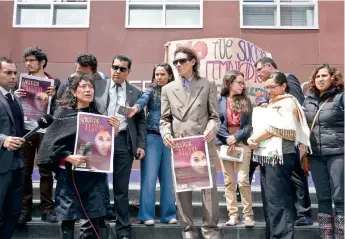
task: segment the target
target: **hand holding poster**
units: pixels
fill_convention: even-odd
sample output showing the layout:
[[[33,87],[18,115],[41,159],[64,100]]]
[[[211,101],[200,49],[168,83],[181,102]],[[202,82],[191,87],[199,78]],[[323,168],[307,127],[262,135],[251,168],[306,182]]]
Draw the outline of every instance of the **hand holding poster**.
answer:
[[[174,51],[181,46],[186,46],[195,50],[200,60],[200,76],[205,77],[209,80],[215,80],[217,85],[218,91],[220,91],[224,74],[232,70],[238,70],[243,72],[246,83],[246,88],[248,95],[254,104],[255,94],[258,91],[263,91],[263,85],[261,80],[257,75],[256,70],[254,65],[257,60],[265,56],[272,57],[271,54],[263,50],[251,42],[237,38],[207,38],[205,39],[196,39],[172,41],[169,50],[169,64],[172,65]],[[174,69],[174,70],[176,74],[176,69]]]
[[[203,136],[195,136],[193,137],[188,137],[174,140],[175,148],[172,149],[172,163],[174,182],[176,192],[191,191],[195,189],[204,189],[213,187],[213,183],[210,164],[207,143],[204,141]]]
[[[27,96],[21,97],[21,101],[23,106],[24,116],[24,121],[37,121],[41,116],[46,114],[50,112],[51,102],[51,98],[47,95],[46,91],[47,91],[49,87],[54,85],[54,79],[48,79],[37,77],[31,75],[25,74],[21,74],[19,82],[19,89],[25,90]]]
[[[101,172],[112,173],[113,169],[113,162],[114,140],[114,128],[109,124],[107,116],[100,115],[87,113],[78,112],[78,126],[76,138],[74,154],[83,155],[84,147],[87,143],[91,144],[91,149],[86,155],[88,159],[85,164],[75,168],[75,170],[82,171]]]

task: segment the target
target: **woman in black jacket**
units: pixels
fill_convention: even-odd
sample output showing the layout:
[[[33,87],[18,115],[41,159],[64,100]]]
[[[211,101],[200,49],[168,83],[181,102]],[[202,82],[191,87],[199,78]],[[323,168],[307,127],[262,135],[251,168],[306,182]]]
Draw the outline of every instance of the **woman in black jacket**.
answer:
[[[309,156],[310,168],[315,187],[318,200],[319,211],[318,216],[321,238],[333,238],[333,234],[336,239],[344,238],[344,91],[344,84],[343,75],[335,68],[327,64],[321,64],[313,72],[310,81],[310,91],[304,103],[305,113],[308,124],[312,131],[310,139],[312,152]],[[335,215],[333,218],[332,205],[334,201],[335,209]]]
[[[62,233],[62,239],[74,239],[74,226],[76,219],[86,218],[89,217],[93,227],[86,228],[81,234],[80,238],[102,238],[103,231],[106,230],[105,224],[103,218],[106,214],[105,199],[105,194],[106,186],[104,182],[106,174],[102,173],[77,171],[74,172],[74,180],[73,182],[72,166],[79,166],[87,160],[87,156],[77,155],[73,154],[75,145],[77,125],[77,118],[78,112],[98,113],[93,103],[94,97],[94,81],[91,75],[78,73],[71,77],[68,88],[62,102],[64,106],[57,109],[54,115],[54,122],[47,130],[38,153],[37,165],[55,170],[57,182],[55,196],[55,206],[58,219],[62,221],[61,227]],[[118,127],[117,121],[114,117],[110,117],[108,122],[112,125]],[[65,166],[65,169],[60,168],[59,166]],[[77,187],[79,195],[75,192]],[[99,236],[94,232],[96,231]]]

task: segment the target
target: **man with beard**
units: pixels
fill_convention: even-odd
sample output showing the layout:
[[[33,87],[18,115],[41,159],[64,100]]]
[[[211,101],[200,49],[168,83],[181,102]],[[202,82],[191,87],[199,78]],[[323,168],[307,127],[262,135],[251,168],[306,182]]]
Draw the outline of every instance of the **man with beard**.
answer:
[[[22,200],[22,209],[18,224],[23,225],[32,220],[33,198],[33,193],[32,176],[34,165],[35,156],[39,148],[46,130],[41,128],[40,130],[27,139],[24,144],[24,159],[23,157],[25,174],[24,185],[24,194]],[[51,97],[51,105],[50,114],[53,114],[56,104],[56,92],[60,84],[60,80],[52,76],[45,71],[48,61],[47,56],[39,47],[29,47],[23,52],[24,61],[29,74],[37,77],[54,80],[54,85],[49,87],[46,93],[48,97]],[[53,175],[51,170],[39,168],[40,180],[40,197],[41,203],[40,207],[42,212],[41,220],[48,222],[57,222],[54,210],[54,203],[52,199],[53,185]],[[39,125],[34,121],[24,121],[24,134],[25,134],[34,129]],[[17,89],[15,93],[17,97],[22,98],[26,96],[26,92],[22,89]]]

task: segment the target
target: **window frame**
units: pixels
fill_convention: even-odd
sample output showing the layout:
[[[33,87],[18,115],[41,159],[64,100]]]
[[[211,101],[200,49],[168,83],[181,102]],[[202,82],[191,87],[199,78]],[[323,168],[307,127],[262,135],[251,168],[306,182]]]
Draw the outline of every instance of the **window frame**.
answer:
[[[246,2],[243,0],[239,0],[240,2],[240,28],[243,29],[280,29],[303,30],[317,30],[319,29],[318,8],[318,0],[310,0],[303,2],[284,2],[280,0],[272,0],[272,2],[266,1],[268,2]],[[314,21],[314,25],[312,26],[281,26],[281,21],[280,17],[281,11],[281,6],[300,7],[313,7],[314,9],[313,13]],[[253,26],[245,26],[244,23],[243,6],[272,7],[276,7],[276,25],[274,26],[259,26],[261,25]]]
[[[149,1],[135,2],[130,2],[130,0],[126,0],[125,26],[125,28],[134,29],[149,29],[153,28],[164,29],[187,29],[194,28],[199,29],[203,28],[203,0],[193,1],[188,1],[188,0],[177,2],[168,2],[168,0],[163,0],[159,2],[157,1],[153,1],[147,0]],[[166,25],[166,8],[167,4],[169,6],[199,6],[200,8],[200,24],[198,25]],[[129,25],[129,14],[130,6],[162,6],[163,10],[162,11],[162,15],[163,13],[162,19],[165,21],[161,24],[157,25],[139,25],[135,26]]]
[[[87,0],[87,2],[45,2],[47,3],[41,2],[19,2],[18,0],[14,0],[13,21],[12,26],[15,28],[89,28],[90,20],[90,5],[91,0]],[[49,25],[42,24],[36,25],[28,24],[26,25],[16,24],[17,19],[17,15],[19,6],[48,6],[46,5],[50,5],[50,20]],[[87,19],[85,24],[61,25],[55,25],[53,24],[54,18],[54,6],[69,6],[67,5],[76,6],[86,6],[86,11]]]

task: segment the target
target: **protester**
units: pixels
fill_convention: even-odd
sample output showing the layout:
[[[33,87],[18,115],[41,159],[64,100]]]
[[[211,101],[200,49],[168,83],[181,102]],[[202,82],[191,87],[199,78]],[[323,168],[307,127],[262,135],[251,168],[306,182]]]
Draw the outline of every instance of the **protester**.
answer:
[[[21,201],[23,192],[24,180],[23,155],[23,150],[20,149],[25,141],[23,138],[24,132],[24,118],[22,106],[19,99],[11,93],[16,83],[17,71],[17,67],[11,59],[4,57],[0,57],[0,118],[1,122],[0,133],[0,162],[1,160],[0,174],[0,239],[10,239],[15,230],[21,211],[22,202]]]
[[[104,99],[104,95],[107,94],[107,88],[109,87],[110,79],[105,77],[103,73],[97,71],[98,67],[98,62],[95,56],[91,54],[82,54],[77,57],[75,64],[75,72],[84,73],[88,73],[93,75],[95,83],[95,90],[94,88],[95,96],[95,103],[97,107],[99,113],[104,114],[106,113],[107,103]],[[106,193],[106,206],[107,210],[106,214],[105,219],[113,221],[116,220],[116,216],[114,212],[114,209],[110,202],[110,192],[109,185],[108,176],[105,177]],[[57,93],[57,100],[61,99],[64,93],[66,92],[71,76],[67,80],[63,81]]]
[[[146,148],[146,154],[144,158],[141,162],[141,166],[140,170],[141,174],[140,189],[140,203],[138,220],[143,222],[146,225],[154,225],[156,194],[156,182],[158,177],[160,184],[160,208],[161,216],[160,221],[163,223],[176,224],[176,211],[175,200],[172,177],[171,162],[171,150],[163,144],[163,141],[159,129],[159,123],[161,116],[161,88],[174,80],[173,70],[170,65],[166,63],[162,63],[154,66],[152,78],[152,85],[144,91],[142,96],[138,99],[128,117],[130,117],[143,110],[146,105],[147,107],[147,134],[146,139],[149,143]]]
[[[294,238],[294,222],[296,214],[294,203],[294,198],[292,180],[292,174],[296,158],[296,153],[295,142],[310,147],[309,138],[309,129],[307,124],[301,107],[297,100],[291,95],[287,94],[289,90],[286,77],[283,73],[275,72],[269,76],[265,82],[265,89],[267,90],[270,100],[267,108],[258,115],[255,115],[255,108],[253,115],[253,133],[248,140],[249,145],[253,150],[253,160],[260,163],[260,173],[262,198],[266,224],[266,238]],[[266,140],[264,145],[259,146],[262,140]]]
[[[24,187],[24,194],[22,200],[22,211],[18,222],[21,226],[32,220],[33,200],[33,193],[32,176],[36,154],[40,147],[46,129],[40,129],[40,130],[27,139],[23,146],[24,148],[24,168],[25,172]],[[45,71],[48,61],[47,56],[43,50],[37,47],[29,47],[24,51],[23,55],[28,74],[45,79],[54,79],[54,85],[49,87],[46,93],[51,99],[51,103],[50,114],[53,114],[56,107],[56,92],[59,88],[60,84],[60,80],[52,76]],[[53,192],[53,175],[51,170],[45,169],[39,167],[40,181],[40,206],[42,213],[41,220],[48,222],[57,222],[56,216],[54,211]],[[28,133],[31,130],[35,129],[38,125],[36,121],[26,121],[24,123],[24,134]],[[27,95],[24,89],[16,89],[15,93],[19,98],[23,98]]]
[[[218,225],[219,213],[218,197],[216,183],[216,168],[215,163],[218,158],[214,139],[219,129],[220,122],[218,113],[217,98],[217,92],[215,83],[199,76],[199,61],[196,54],[192,49],[185,47],[180,47],[174,53],[174,59],[173,64],[176,66],[180,79],[168,84],[163,87],[161,97],[161,112],[160,131],[165,145],[170,148],[174,147],[174,138],[193,136],[203,134],[205,140],[208,144],[208,149],[212,173],[213,185],[211,189],[201,189],[202,201],[202,213],[203,221],[201,230],[203,238],[212,239],[216,239],[220,238]],[[193,222],[192,203],[192,191],[176,193],[176,200],[180,224],[183,238],[187,238],[194,239],[199,238],[197,230]]]
[[[55,206],[58,219],[62,221],[61,227],[63,239],[74,239],[74,226],[76,219],[80,219],[89,217],[91,220],[91,226],[82,232],[80,238],[96,238],[93,226],[101,238],[105,239],[106,227],[103,218],[106,214],[105,197],[105,186],[104,179],[107,175],[103,173],[76,171],[72,174],[72,166],[79,166],[87,160],[87,156],[77,155],[73,154],[75,143],[77,127],[77,118],[78,112],[98,113],[97,108],[94,103],[94,88],[95,84],[92,75],[86,74],[78,73],[70,78],[68,88],[61,101],[62,108],[60,106],[54,115],[54,122],[48,129],[43,139],[38,155],[37,164],[42,167],[46,167],[53,168],[57,175],[57,183],[55,197]],[[115,127],[115,131],[119,130],[115,117],[109,117],[109,123]],[[59,165],[65,166],[66,169],[59,168]],[[84,214],[84,208],[87,215]]]
[[[343,74],[338,70],[328,64],[320,64],[312,73],[309,84],[309,93],[306,98],[304,105],[305,113],[307,120],[312,132],[311,137],[311,144],[312,150],[309,156],[310,168],[317,195],[319,212],[317,217],[320,229],[321,238],[335,238],[337,239],[344,238],[344,81]],[[335,210],[335,214],[333,217],[332,202],[334,202]]]
[[[249,180],[249,168],[251,157],[251,151],[246,142],[252,131],[251,120],[251,104],[249,98],[246,96],[244,74],[239,71],[233,70],[223,76],[223,84],[221,92],[221,96],[218,103],[221,125],[217,135],[216,145],[228,145],[229,147],[228,154],[234,151],[235,147],[242,147],[244,150],[243,161],[239,163],[236,163],[232,161],[224,160],[220,161],[222,167],[224,179],[227,207],[229,214],[229,220],[225,225],[234,225],[238,224],[238,209],[236,195],[236,184],[235,171],[238,170],[238,181],[241,194],[245,227],[254,227],[251,187]]]

